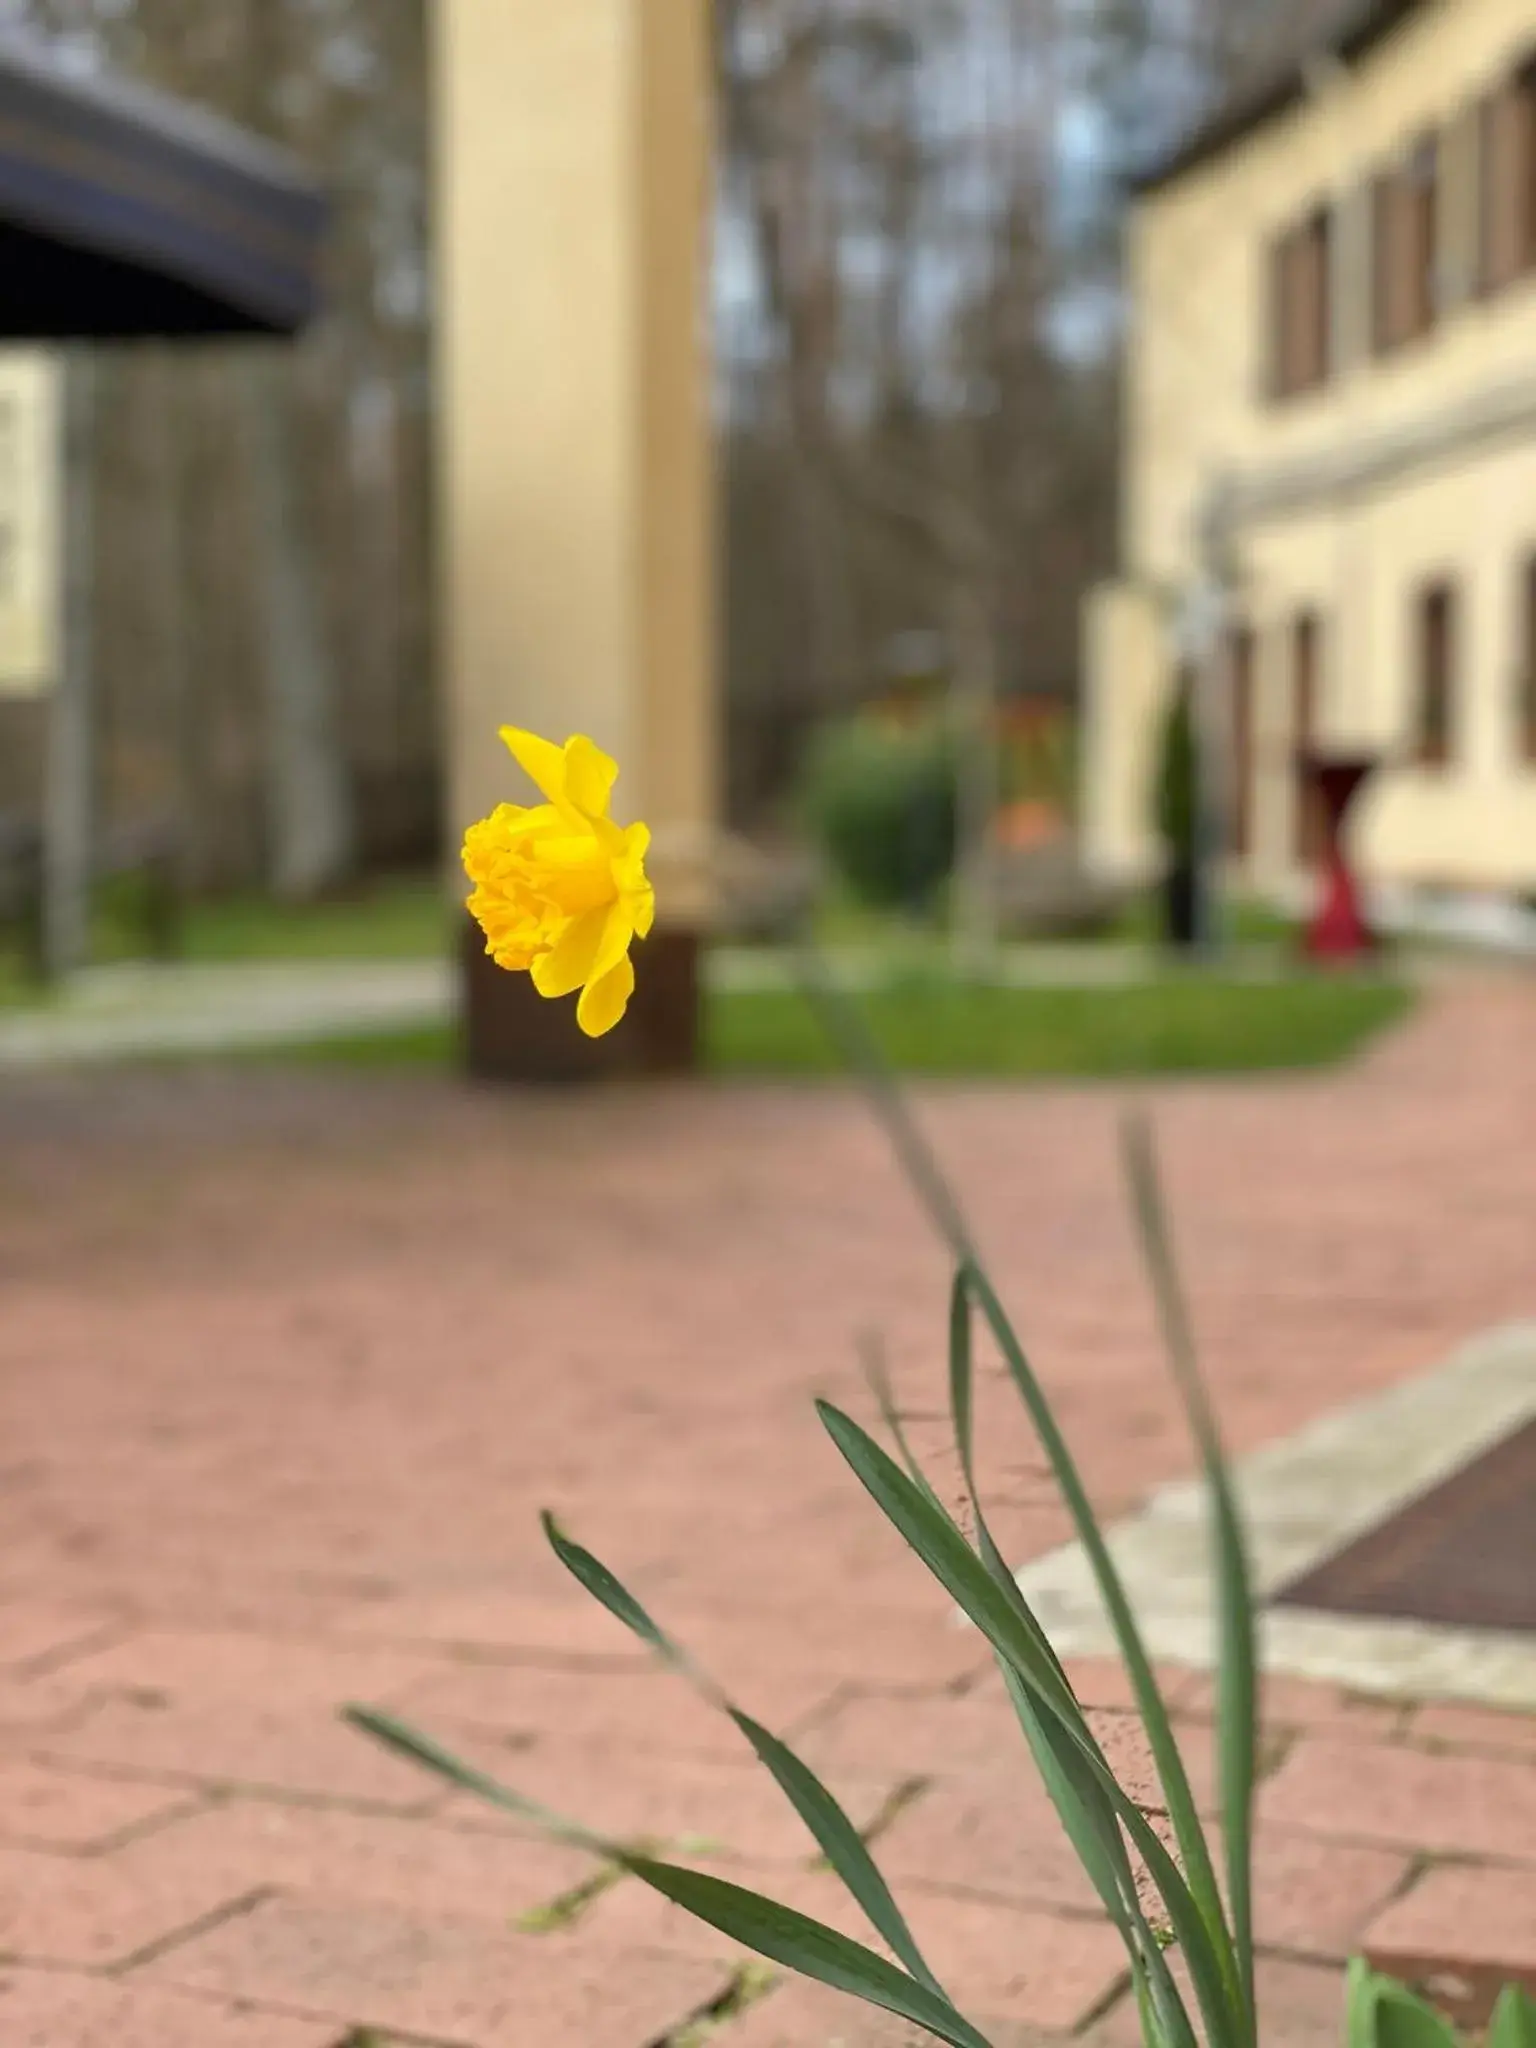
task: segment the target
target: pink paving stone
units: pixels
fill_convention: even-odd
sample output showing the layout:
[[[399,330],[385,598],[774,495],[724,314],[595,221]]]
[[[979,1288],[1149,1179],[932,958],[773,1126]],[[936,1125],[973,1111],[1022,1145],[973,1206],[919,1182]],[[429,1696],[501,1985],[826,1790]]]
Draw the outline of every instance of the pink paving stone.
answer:
[[[873,2010],[850,1997],[792,1979],[785,1979],[722,2030],[718,2037],[720,2048],[931,2048],[932,2035],[890,2016]],[[1000,2040],[996,2048],[1011,2048],[1011,2044]]]
[[[473,1737],[458,1752],[517,1793],[608,1838],[629,1842],[707,1845],[713,1852],[772,1861],[803,1862],[817,1855],[815,1841],[766,1770],[753,1760],[730,1763],[707,1757],[627,1754],[603,1745],[565,1743],[552,1738],[529,1750],[510,1754]],[[868,1827],[881,1811],[892,1786],[876,1776],[839,1785],[839,1797],[856,1826]],[[496,1825],[496,1811],[467,1793],[455,1793],[441,1811],[445,1819]]]
[[[960,1772],[936,1782],[896,1817],[880,1836],[877,1853],[882,1868],[892,1884],[925,1883],[987,1895],[1025,1906],[1097,1911],[1098,1900],[1025,1753],[1013,1769]]]
[[[495,1590],[408,1598],[359,1608],[344,1625],[349,1636],[408,1645],[427,1645],[473,1652],[494,1652],[510,1657],[650,1667],[653,1658],[623,1626],[594,1601],[574,1588],[566,1599],[537,1599],[516,1592]]]
[[[0,2036],[9,2048],[339,2048],[333,2023],[295,2018],[269,2010],[246,2009],[131,1983],[116,1983],[45,1971],[0,1972]]]
[[[1280,1674],[1267,1674],[1262,1684],[1261,1711],[1263,1726],[1268,1733],[1298,1730],[1340,1738],[1386,1740],[1398,1731],[1409,1709],[1403,1702],[1353,1694],[1340,1687]],[[1215,1718],[1216,1682],[1213,1676],[1201,1673],[1177,1701],[1181,1715]]]
[[[19,1844],[79,1852],[98,1850],[189,1807],[189,1795],[162,1787],[19,1762],[0,1762],[0,1836]]]
[[[1406,1739],[1416,1745],[1536,1758],[1536,1716],[1449,1702],[1426,1703],[1409,1722]]]
[[[1353,1952],[1368,1920],[1401,1886],[1413,1865],[1403,1854],[1270,1830],[1259,1835],[1255,1859],[1255,1918],[1258,1939],[1269,1946],[1308,1956],[1344,1960]]]
[[[913,1891],[902,1899],[914,1935],[938,1977],[964,2011],[982,2022],[1024,2023],[1056,2030],[1073,2030],[1103,2004],[1127,1975],[1127,1960],[1120,1939],[1108,1922],[1019,1910],[986,1901]]]
[[[878,1770],[894,1780],[1006,1765],[1011,1759],[1028,1759],[1027,1747],[1012,1707],[1000,1683],[987,1683],[966,1694],[853,1694],[839,1699],[797,1734],[794,1747],[816,1771],[833,1779],[862,1771]]]
[[[484,1918],[502,1927],[571,1891],[594,1875],[592,1858],[535,1836],[448,1827],[432,1821],[242,1799],[206,1810],[166,1829],[140,1852],[140,1867],[182,1867],[218,1876],[237,1887],[269,1886],[416,1911]]]
[[[411,1655],[287,1637],[224,1631],[152,1630],[134,1633],[101,1650],[73,1658],[68,1675],[75,1683],[113,1689],[164,1694],[172,1698],[278,1700],[289,1706],[300,1700],[330,1708],[344,1701],[381,1698],[434,1668],[432,1661]]]
[[[482,2048],[650,2048],[721,1995],[729,1979],[721,1967],[689,1957],[589,1945],[578,1952],[545,1936],[495,1933],[484,1921],[410,1915],[384,1907],[285,1896],[266,1902],[146,1966],[146,1979],[231,1999],[251,1998],[351,2025],[472,2043]]]
[[[1319,1739],[1303,1740],[1260,1794],[1259,1812],[1266,1823],[1332,1837],[1434,1852],[1536,1863],[1536,1764],[1457,1754],[1438,1755],[1397,1745],[1366,1745]]]
[[[80,1717],[90,1704],[88,1695],[62,1674],[19,1679],[0,1677],[0,1741],[17,1741],[36,1734],[50,1732]]]
[[[106,1697],[80,1726],[38,1740],[39,1757],[147,1776],[168,1783],[199,1788],[260,1788],[271,1792],[421,1811],[442,1802],[442,1782],[340,1722],[335,1709],[317,1702],[292,1709],[231,1699],[187,1704],[134,1696]]]
[[[116,1965],[178,1937],[235,1906],[256,1888],[243,1873],[232,1877],[160,1854],[158,1838],[151,1834],[104,1858],[82,1858],[0,1847],[0,1953],[27,1960],[90,1967]]]
[[[529,1741],[550,1730],[563,1738],[635,1750],[708,1756],[737,1761],[750,1754],[738,1729],[723,1714],[703,1703],[684,1681],[662,1672],[633,1670],[569,1670],[530,1665],[454,1663],[379,1701],[412,1725],[452,1745],[454,1735],[465,1729]]]
[[[0,1603],[0,1669],[52,1666],[70,1661],[82,1651],[109,1638],[116,1624],[110,1612],[83,1606],[54,1605],[43,1600]]]
[[[1428,1870],[1410,1890],[1376,1917],[1365,1934],[1364,1951],[1376,1967],[1418,1987],[1467,2027],[1484,2023],[1504,1983],[1520,1982],[1536,1997],[1536,1873],[1468,1867],[1447,1867]]]
[[[1064,1668],[1078,1700],[1084,1707],[1131,1711],[1137,1710],[1136,1693],[1123,1663],[1117,1659],[1105,1657],[1064,1659]],[[1182,1666],[1158,1666],[1155,1673],[1165,1705],[1172,1711],[1182,1711],[1198,1695],[1204,1682],[1202,1675]]]
[[[707,1668],[741,1708],[778,1732],[794,1729],[848,1686],[919,1692],[972,1683],[993,1666],[991,1652],[976,1632],[956,1626],[945,1598],[920,1578],[912,1612],[850,1603],[827,1586],[827,1565],[810,1557],[805,1601],[792,1610],[766,1598],[744,1614],[739,1602],[694,1612],[663,1610],[660,1617],[676,1639]]]

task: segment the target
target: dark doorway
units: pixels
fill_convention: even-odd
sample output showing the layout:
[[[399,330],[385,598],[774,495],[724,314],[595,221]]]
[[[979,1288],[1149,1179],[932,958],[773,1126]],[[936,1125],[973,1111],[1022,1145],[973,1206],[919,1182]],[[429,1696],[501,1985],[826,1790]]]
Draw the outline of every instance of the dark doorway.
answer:
[[[1420,593],[1418,603],[1417,636],[1418,699],[1417,716],[1417,757],[1421,766],[1440,769],[1450,764],[1453,748],[1457,654],[1457,627],[1455,593],[1448,581],[1434,583]]]
[[[1321,624],[1315,611],[1298,614],[1291,627],[1291,678],[1292,700],[1294,855],[1300,866],[1315,867],[1322,858],[1325,833],[1316,793],[1303,764],[1318,742],[1321,650]]]
[[[1253,850],[1255,693],[1256,647],[1254,631],[1240,626],[1231,633],[1228,651],[1230,740],[1229,851],[1240,859],[1247,858]]]

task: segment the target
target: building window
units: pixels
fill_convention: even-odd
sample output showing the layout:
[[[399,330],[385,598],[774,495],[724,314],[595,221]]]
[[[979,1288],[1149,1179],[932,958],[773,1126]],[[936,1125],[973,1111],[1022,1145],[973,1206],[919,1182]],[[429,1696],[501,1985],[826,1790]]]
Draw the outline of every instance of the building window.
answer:
[[[1516,282],[1536,267],[1536,57],[1526,62],[1483,103],[1482,134],[1480,273],[1484,290],[1497,290]]]
[[[1523,576],[1521,652],[1518,674],[1518,715],[1521,758],[1526,765],[1536,767],[1536,553],[1526,560]]]
[[[1324,205],[1278,239],[1272,251],[1271,336],[1275,396],[1286,399],[1316,388],[1328,380],[1331,363],[1334,216],[1331,209]]]
[[[1438,582],[1422,591],[1417,601],[1416,654],[1418,694],[1416,744],[1419,764],[1439,769],[1450,764],[1453,746],[1457,671],[1457,612],[1455,592],[1449,582]]]
[[[1425,137],[1401,163],[1378,177],[1375,188],[1375,338],[1378,351],[1385,352],[1407,344],[1429,331],[1435,322],[1437,300],[1440,149],[1437,137]]]

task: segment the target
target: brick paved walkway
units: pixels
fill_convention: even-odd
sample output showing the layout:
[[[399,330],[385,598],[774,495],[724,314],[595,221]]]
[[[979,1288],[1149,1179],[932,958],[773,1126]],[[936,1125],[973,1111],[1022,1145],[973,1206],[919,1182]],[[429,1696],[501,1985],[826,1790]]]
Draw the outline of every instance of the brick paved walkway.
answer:
[[[723,1731],[651,1671],[543,1556],[534,1513],[546,1502],[627,1575],[762,1719],[796,1729],[879,1843],[939,1971],[1003,2045],[1091,2023],[1111,2045],[1133,2036],[1118,1958],[1021,1762],[994,1681],[818,1433],[812,1393],[862,1401],[852,1350],[861,1328],[882,1328],[920,1437],[938,1401],[944,1270],[858,1107],[833,1092],[714,1092],[521,1100],[435,1084],[252,1073],[36,1080],[0,1093],[0,2032],[8,2048],[329,2048],[354,2035],[476,2048],[658,2048],[730,1992],[739,1959],[623,1884],[533,1932],[512,1923],[581,1887],[589,1867],[442,1792],[336,1723],[340,1700],[389,1702],[541,1796],[613,1831],[698,1838],[795,1901],[826,1896],[795,1825]],[[1238,1448],[1430,1365],[1471,1333],[1534,1308],[1536,986],[1504,978],[1440,992],[1418,1022],[1347,1076],[1164,1092],[1159,1113],[1209,1361]],[[1338,1961],[1352,1944],[1444,1966],[1447,1993],[1472,2011],[1498,1967],[1536,1967],[1536,1724],[1464,1708],[1383,1706],[1287,1685],[1272,1693],[1261,1903],[1269,2043],[1337,2041]],[[1117,1195],[1110,1093],[950,1091],[930,1110],[1106,1513],[1120,1514],[1189,1464]],[[724,2025],[724,2048],[888,2048],[903,2035],[789,1985]],[[1064,1526],[1022,1432],[987,1425],[988,1461],[1009,1546],[1022,1558],[1060,1541]],[[1196,1779],[1210,1771],[1203,1682],[1175,1677]],[[1115,1674],[1087,1668],[1082,1687],[1123,1749]]]

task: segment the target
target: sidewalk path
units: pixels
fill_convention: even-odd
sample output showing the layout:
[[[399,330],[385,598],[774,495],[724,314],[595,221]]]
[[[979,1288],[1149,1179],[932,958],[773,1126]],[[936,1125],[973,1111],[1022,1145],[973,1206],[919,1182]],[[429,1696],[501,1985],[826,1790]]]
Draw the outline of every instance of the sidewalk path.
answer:
[[[978,1644],[876,1516],[816,1425],[816,1392],[868,1415],[854,1348],[879,1328],[920,1449],[939,1444],[945,1267],[859,1105],[832,1088],[490,1093],[431,1078],[196,1068],[16,1076],[0,1087],[0,2005],[5,2048],[693,2048],[707,2016],[718,2048],[907,2048],[905,2032],[790,1984],[759,1990],[734,1953],[625,1883],[588,1895],[589,1865],[376,1752],[335,1720],[345,1699],[388,1704],[538,1798],[619,1834],[675,1842],[789,1901],[840,1914],[795,1822],[729,1731],[637,1661],[630,1643],[548,1560],[535,1517],[552,1506],[769,1725],[792,1732],[872,1837],[934,1965],[1001,2048],[1087,2031],[1102,2048],[1130,2048],[1136,2031],[1119,1954],[1036,1788]],[[1347,1073],[1161,1090],[1155,1098],[1199,1328],[1229,1437],[1239,1455],[1432,1368],[1473,1335],[1536,1308],[1536,989],[1494,977],[1434,992],[1414,1022]],[[1499,1974],[1536,1970],[1536,1717],[1278,1683],[1269,1692],[1259,1900],[1267,2048],[1338,2048],[1341,1958],[1363,1940],[1474,2018]],[[1126,1516],[1190,1466],[1116,1183],[1116,1090],[934,1089],[923,1102],[1105,1515]],[[1035,1558],[1063,1541],[1063,1516],[988,1363],[985,1479],[1009,1556]],[[1116,1757],[1139,1768],[1118,1674],[1093,1662],[1076,1672]],[[1209,1686],[1169,1672],[1196,1786],[1211,1797]]]
[[[452,1015],[453,976],[446,962],[405,961],[214,966],[112,967],[84,972],[58,1000],[0,1012],[0,1072],[168,1056],[215,1054],[362,1032],[434,1024]]]

